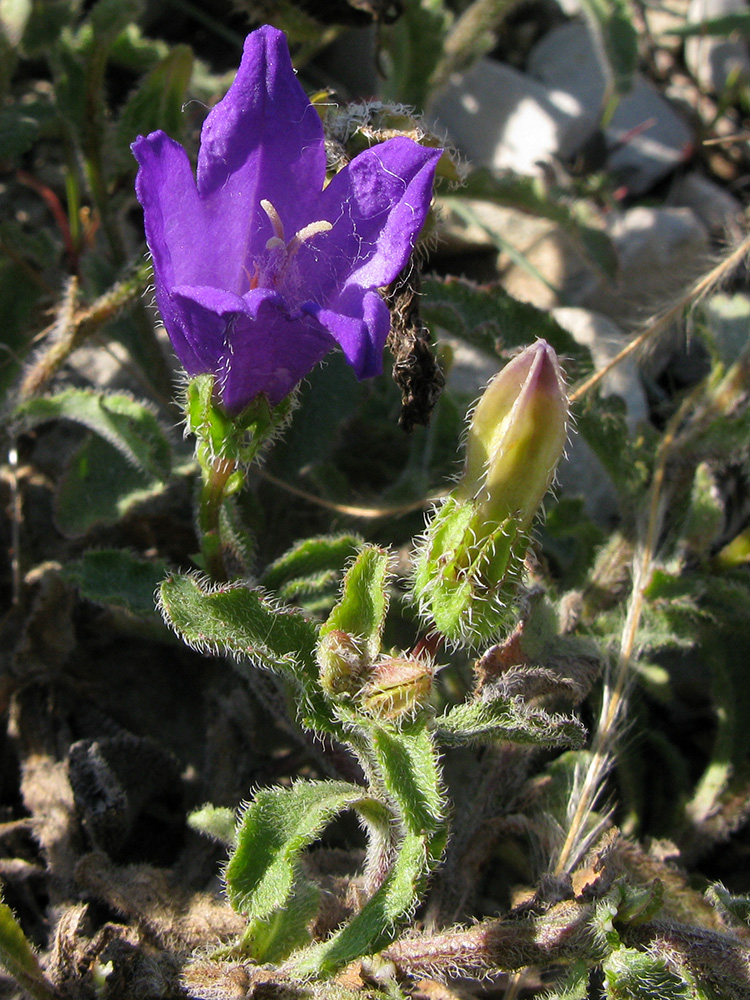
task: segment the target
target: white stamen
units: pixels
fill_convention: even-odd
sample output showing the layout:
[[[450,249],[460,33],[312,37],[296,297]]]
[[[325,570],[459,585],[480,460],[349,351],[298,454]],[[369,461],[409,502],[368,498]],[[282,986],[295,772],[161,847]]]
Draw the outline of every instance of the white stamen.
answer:
[[[324,220],[320,220],[309,224],[298,231],[290,241],[287,247],[287,252],[290,257],[294,255],[302,244],[319,233],[326,232],[332,229],[332,223]]]

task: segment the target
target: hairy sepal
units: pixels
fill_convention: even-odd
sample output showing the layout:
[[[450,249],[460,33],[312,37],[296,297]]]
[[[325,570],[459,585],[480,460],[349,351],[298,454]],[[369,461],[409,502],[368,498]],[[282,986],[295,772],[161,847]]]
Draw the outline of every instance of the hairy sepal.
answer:
[[[416,555],[412,594],[422,617],[451,643],[475,646],[484,641],[492,640],[510,621],[509,605],[514,595],[528,541],[525,532],[520,531],[517,520],[511,517],[493,525],[483,522],[477,503],[448,496],[437,510],[418,546]]]

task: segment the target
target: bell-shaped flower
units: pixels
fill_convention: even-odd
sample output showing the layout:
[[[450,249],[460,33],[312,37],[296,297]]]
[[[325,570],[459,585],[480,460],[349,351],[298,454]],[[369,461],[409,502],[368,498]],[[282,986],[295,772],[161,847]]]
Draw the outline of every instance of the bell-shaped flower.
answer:
[[[360,379],[379,374],[391,316],[377,290],[391,282],[407,262],[429,210],[434,172],[441,153],[400,136],[364,151],[326,184],[325,140],[320,118],[294,74],[284,33],[266,25],[247,36],[239,72],[226,95],[209,113],[203,125],[195,179],[185,150],[161,131],[137,139],[132,148],[140,166],[135,189],[144,210],[146,237],[153,259],[156,301],[176,353],[189,375],[213,373],[221,402],[229,413],[238,413],[262,392],[273,407],[285,397],[337,343]]]

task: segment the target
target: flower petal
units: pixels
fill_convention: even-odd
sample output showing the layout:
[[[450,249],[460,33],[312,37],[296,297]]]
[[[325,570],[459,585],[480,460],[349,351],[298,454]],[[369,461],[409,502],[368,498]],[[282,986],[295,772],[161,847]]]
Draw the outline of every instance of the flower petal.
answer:
[[[325,256],[325,268],[313,256],[313,248],[300,250],[300,271],[308,271],[319,283],[317,287],[309,281],[309,297],[322,302],[334,291],[350,283],[367,288],[383,287],[394,279],[407,261],[426,218],[431,199],[434,173],[442,151],[423,147],[405,137],[397,137],[363,152],[334,177],[320,198],[316,217],[331,222],[333,227],[319,242],[316,257]],[[311,259],[308,267],[303,254]]]
[[[242,411],[260,392],[265,393],[272,407],[286,397],[334,345],[330,335],[310,316],[290,316],[286,303],[278,293],[268,289],[256,289],[241,297],[211,288],[194,287],[174,289],[173,297],[199,345],[203,347],[209,343],[214,362],[198,370],[216,373],[222,403],[229,413]]]
[[[321,325],[338,342],[347,360],[360,380],[378,375],[382,370],[382,354],[390,327],[390,314],[386,305],[377,292],[363,290],[356,286],[349,286],[328,309],[312,303],[304,304],[303,309],[318,320]]]
[[[318,114],[295,76],[284,33],[267,25],[251,33],[246,39],[241,64],[227,95],[211,110],[203,125],[197,172],[198,189],[210,216],[218,221],[213,234],[229,275],[222,287],[241,290],[243,273],[274,233],[270,221],[259,205],[262,199],[271,202],[281,218],[288,239],[310,221],[309,206],[315,201],[324,184],[326,167],[323,127]]]
[[[158,130],[146,137],[139,136],[131,147],[140,167],[136,180],[136,194],[143,208],[146,238],[153,257],[158,293],[160,286],[168,288],[176,284],[191,283],[202,269],[204,283],[211,283],[211,273],[206,273],[206,263],[201,244],[196,238],[204,229],[203,212],[189,160],[182,146]]]

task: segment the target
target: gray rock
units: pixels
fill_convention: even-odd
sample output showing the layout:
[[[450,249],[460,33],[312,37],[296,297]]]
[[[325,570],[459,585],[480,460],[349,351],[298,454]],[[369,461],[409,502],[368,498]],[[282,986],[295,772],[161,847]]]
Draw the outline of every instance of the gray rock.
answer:
[[[578,344],[585,346],[590,350],[595,367],[598,372],[608,365],[627,345],[630,338],[608,317],[585,309],[573,307],[561,307],[553,310],[552,314],[559,324],[571,334]],[[648,417],[648,405],[635,358],[631,354],[617,364],[602,380],[602,396],[616,394],[624,400],[627,408],[627,423],[632,432]]]
[[[693,136],[689,126],[651,84],[641,77],[637,77],[632,91],[621,99],[611,120],[604,130],[610,152],[607,162],[608,169],[620,175],[631,193],[642,193],[686,159],[692,150]],[[586,110],[588,116],[600,117],[607,85],[607,76],[604,63],[594,36],[584,21],[571,21],[548,32],[529,54],[528,72],[551,88],[568,91]]]
[[[573,431],[565,457],[558,470],[557,477],[560,490],[566,494],[583,497],[587,514],[596,522],[610,528],[619,518],[619,501],[616,489],[600,460],[585,440]],[[589,348],[596,370],[600,370],[610,363],[628,343],[629,337],[606,316],[580,308],[560,307],[551,312],[555,319],[581,344]],[[601,383],[603,396],[616,394],[624,400],[627,410],[626,420],[632,433],[648,416],[648,407],[645,393],[634,357],[628,356],[605,376]]]
[[[609,227],[609,233],[615,245],[619,260],[619,272],[616,284],[601,281],[596,290],[578,303],[602,313],[625,325],[632,325],[633,319],[642,320],[647,312],[664,308],[672,296],[681,292],[710,265],[710,251],[708,233],[691,209],[683,208],[653,208],[638,206],[613,219]]]
[[[750,81],[750,55],[745,41],[734,37],[706,36],[687,39],[685,45],[685,63],[693,76],[704,91],[722,94],[731,78],[740,84]],[[691,0],[688,10],[688,23],[698,23],[711,19],[737,13],[747,13],[749,8],[746,0]]]
[[[691,209],[705,228],[713,235],[739,241],[743,234],[743,210],[739,201],[727,190],[696,171],[691,171],[683,175],[676,177],[668,195],[667,204],[671,207],[685,207]]]
[[[482,59],[463,74],[455,74],[446,88],[438,94],[431,109],[437,130],[446,130],[451,140],[476,165],[500,170],[507,169],[531,176],[541,174],[540,165],[554,158],[566,158],[573,155],[596,129],[596,109],[591,113],[566,89],[551,87],[494,60]]]

